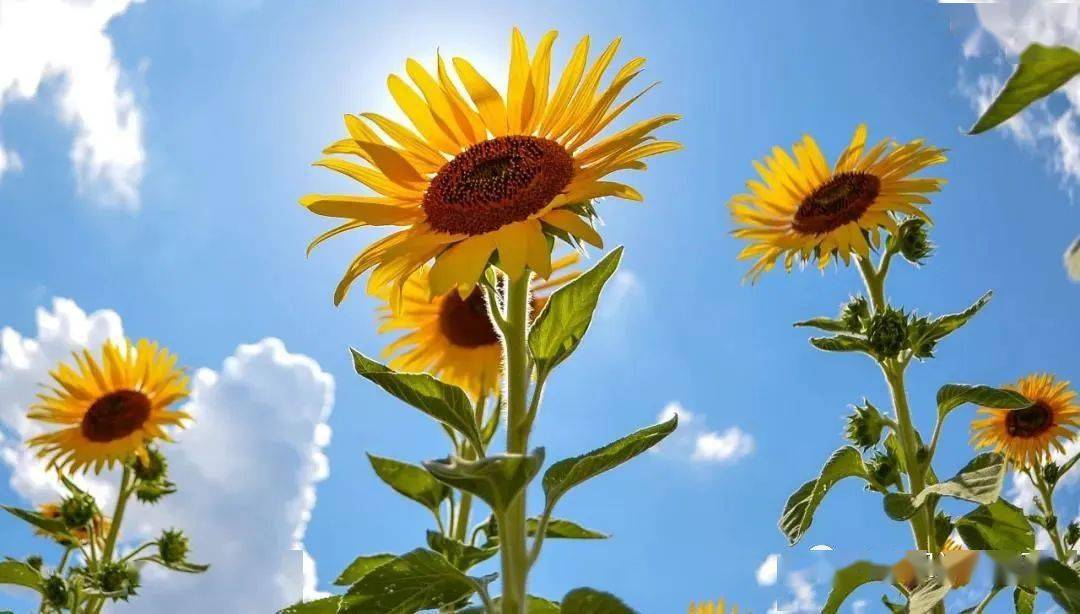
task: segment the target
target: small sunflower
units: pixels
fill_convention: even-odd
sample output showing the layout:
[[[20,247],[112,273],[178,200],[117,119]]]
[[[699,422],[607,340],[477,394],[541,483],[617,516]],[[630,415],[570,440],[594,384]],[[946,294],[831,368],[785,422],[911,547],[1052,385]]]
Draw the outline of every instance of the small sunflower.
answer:
[[[1080,406],[1075,401],[1077,393],[1069,388],[1069,382],[1058,380],[1050,374],[1033,374],[1020,379],[1016,384],[1006,387],[1020,393],[1032,403],[1027,407],[1016,409],[980,408],[979,413],[989,416],[972,422],[972,441],[978,447],[992,447],[994,451],[1002,453],[1019,468],[1023,469],[1038,465],[1047,460],[1053,449],[1061,453],[1066,452],[1062,442],[1073,439],[1075,430],[1080,424]]]
[[[688,614],[739,614],[739,609],[737,605],[729,608],[724,600],[719,600],[714,602],[691,603],[688,610]]]
[[[849,263],[852,254],[864,257],[880,244],[880,230],[884,228],[894,235],[898,232],[897,215],[929,219],[922,206],[931,203],[924,194],[938,191],[944,180],[910,176],[922,170],[945,161],[944,150],[929,146],[918,140],[899,145],[886,138],[864,153],[867,135],[866,125],[859,125],[851,142],[831,169],[814,139],[808,135],[793,147],[793,156],[777,146],[763,163],[754,162],[761,179],[747,182],[749,193],[736,195],[728,204],[739,227],[732,234],[751,243],[739,253],[739,259],[756,259],[746,278],[754,281],[781,259],[789,272],[797,261],[803,264],[816,259],[821,269],[837,258]]]
[[[391,288],[381,288],[375,295],[382,300],[379,332],[408,331],[386,347],[383,354],[391,359],[390,366],[399,371],[428,372],[447,382],[461,387],[475,397],[495,392],[499,384],[502,349],[499,335],[490,317],[482,290],[477,285],[463,298],[456,289],[431,297],[429,268],[425,267],[410,277],[404,288],[399,309],[391,308]],[[532,314],[537,314],[548,298],[544,293],[575,278],[579,273],[565,271],[579,260],[579,254],[574,252],[555,261],[552,266],[552,276],[546,281],[534,279],[531,286]]]
[[[93,469],[95,473],[135,456],[147,462],[146,444],[156,439],[170,441],[165,426],[182,426],[190,415],[170,408],[188,397],[188,378],[176,365],[177,357],[155,343],[143,339],[135,343],[126,340],[119,344],[108,341],[104,344],[99,362],[88,350],[74,354],[75,368],[63,363],[50,374],[54,381],[30,410],[28,417],[45,423],[63,425],[67,427],[30,439],[28,445],[38,448],[38,458],[49,457],[49,466],[72,473]]]
[[[941,564],[952,588],[961,588],[970,583],[978,559],[979,552],[966,549],[951,537],[946,540],[941,550]],[[894,581],[913,591],[918,585],[918,576],[910,558],[912,556],[925,556],[924,552],[912,551],[909,555],[893,566],[892,572]]]
[[[34,532],[40,536],[51,537],[59,544],[63,546],[75,547],[89,543],[91,536],[90,527],[67,529],[68,536],[74,539],[75,543],[67,536],[54,534],[41,529]],[[92,521],[95,544],[99,546],[103,545],[111,527],[111,520],[99,514],[94,517]],[[61,505],[57,503],[48,503],[38,506],[38,512],[47,519],[58,520],[62,519]]]
[[[345,116],[349,137],[330,145],[323,153],[356,155],[360,163],[332,157],[315,163],[357,180],[375,193],[371,195],[306,195],[300,203],[315,214],[348,220],[313,240],[308,251],[333,236],[364,226],[395,226],[403,228],[371,244],[353,260],[335,291],[335,303],[341,303],[355,279],[372,269],[368,292],[390,285],[396,302],[408,276],[433,259],[429,277],[434,296],[458,287],[466,295],[496,253],[499,267],[515,280],[528,268],[544,279],[551,275],[551,237],[603,246],[595,227],[591,200],[608,196],[641,201],[641,195],[629,185],[605,180],[607,175],[623,169],[645,170],[644,158],[681,148],[677,142],[657,140],[651,132],[679,118],[671,114],[644,120],[598,140],[599,135],[645,92],[619,102],[620,95],[646,63],[638,57],[623,65],[604,88],[600,84],[619,47],[619,38],[608,45],[590,67],[587,63],[591,41],[585,36],[576,46],[555,87],[551,87],[551,53],[557,32],[544,35],[531,57],[523,35],[515,28],[512,33],[509,78],[505,97],[463,57],[451,62],[464,93],[439,55],[434,75],[412,58],[405,65],[411,84],[394,74],[387,79],[390,93],[413,127],[405,126],[376,113]]]

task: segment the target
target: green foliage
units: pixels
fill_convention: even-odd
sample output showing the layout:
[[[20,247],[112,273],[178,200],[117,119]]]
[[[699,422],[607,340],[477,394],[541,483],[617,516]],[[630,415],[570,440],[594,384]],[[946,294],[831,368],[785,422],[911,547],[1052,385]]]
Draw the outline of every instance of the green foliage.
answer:
[[[988,303],[992,296],[992,292],[987,292],[971,306],[961,312],[953,314],[948,314],[932,319],[925,317],[913,317],[908,326],[908,342],[914,356],[920,358],[928,358],[933,357],[933,351],[939,341],[964,325]]]
[[[545,539],[583,539],[587,540],[608,539],[609,535],[583,527],[571,521],[560,519],[550,519],[547,524],[545,530]],[[526,522],[527,532],[530,537],[536,536],[539,526],[539,518],[529,518]]]
[[[423,464],[431,474],[441,481],[453,487],[478,496],[497,512],[504,511],[538,472],[544,461],[544,448],[538,448],[528,455],[507,453],[491,456],[478,460],[466,460],[454,457],[437,461],[427,461]]]
[[[835,483],[845,478],[856,477],[869,481],[869,473],[860,453],[857,449],[851,446],[844,446],[835,452],[827,461],[818,477],[807,482],[789,497],[779,523],[779,527],[792,546],[800,541],[811,524],[815,513],[822,500]]]
[[[376,568],[397,558],[396,555],[384,553],[383,554],[365,555],[357,557],[337,578],[334,582],[335,585],[342,586],[352,585]]]
[[[937,394],[938,418],[942,421],[953,410],[966,403],[971,403],[985,407],[1010,409],[1024,407],[1030,404],[1029,400],[1019,393],[1015,391],[990,387],[982,385],[946,384],[940,388]]]
[[[299,603],[284,609],[279,612],[279,614],[337,614],[344,596],[332,596],[326,598],[304,603]]]
[[[957,520],[956,529],[967,546],[975,550],[1003,550],[1015,552],[1028,552],[1035,548],[1035,533],[1022,510],[1006,501],[1000,499],[990,504],[981,506]]]
[[[1013,601],[1015,614],[1033,614],[1036,596],[1034,592],[1018,586],[1013,593]]]
[[[540,597],[530,595],[525,599],[526,614],[560,614],[560,604]],[[472,606],[458,611],[460,614],[488,614],[488,612],[483,606]],[[492,600],[496,612],[500,612],[501,599],[497,598]]]
[[[839,335],[831,337],[810,338],[810,343],[816,348],[824,351],[839,352],[860,352],[872,354],[872,350],[867,340],[861,337],[857,337],[849,335]]]
[[[854,407],[852,412],[846,419],[844,434],[849,441],[861,449],[866,450],[878,444],[884,427],[886,423],[884,417],[868,400],[864,399],[863,405]]]
[[[603,287],[618,267],[623,251],[620,246],[608,254],[597,265],[574,280],[552,293],[543,309],[536,319],[529,334],[528,344],[539,373],[546,374],[568,357],[577,348],[589,327]]]
[[[462,571],[467,571],[474,566],[492,557],[498,553],[499,549],[497,545],[491,546],[475,547],[446,536],[441,533],[429,530],[426,534],[428,546],[434,551],[443,555],[453,566]]]
[[[435,479],[429,472],[422,467],[385,457],[378,456],[368,453],[368,458],[377,476],[399,494],[419,503],[430,510],[437,511],[442,503],[450,494],[450,489],[444,484]]]
[[[368,358],[356,350],[351,349],[355,369],[358,374],[375,383],[392,395],[462,434],[476,450],[483,450],[482,436],[474,418],[474,408],[467,394],[459,388],[442,382],[427,374],[413,373],[398,373],[386,366]]]
[[[832,586],[826,602],[822,610],[823,614],[835,614],[846,599],[855,589],[867,583],[883,581],[889,577],[892,569],[888,566],[875,564],[868,561],[858,561],[837,571],[834,576]]]
[[[944,482],[928,486],[914,497],[913,504],[916,508],[921,507],[930,495],[946,496],[973,502],[983,505],[990,505],[997,501],[1001,491],[1007,471],[1007,460],[1000,454],[990,452],[979,455],[962,468],[955,476]]]
[[[20,586],[32,589],[40,592],[42,589],[42,580],[39,572],[27,563],[11,559],[0,561],[0,585],[6,584]]]
[[[1080,612],[1080,578],[1076,570],[1052,558],[1046,557],[1038,561],[1036,581],[1038,588],[1050,594],[1056,603],[1067,612]]]
[[[970,134],[979,134],[1000,124],[1018,113],[1035,101],[1048,95],[1061,87],[1080,72],[1080,54],[1067,47],[1047,47],[1037,44],[1031,44],[1021,55],[1018,67],[993,102],[970,130]]]
[[[342,614],[413,614],[419,611],[438,608],[458,603],[476,592],[480,585],[476,579],[467,576],[457,569],[443,555],[424,549],[416,549],[373,569],[352,586],[341,600],[338,612]]]
[[[7,512],[39,529],[51,534],[58,535],[67,535],[67,528],[62,520],[58,518],[55,519],[46,517],[36,511],[17,508],[9,506],[0,506]]]
[[[543,488],[547,501],[547,509],[553,509],[556,502],[572,488],[589,479],[616,467],[656,445],[676,429],[678,417],[674,416],[668,421],[645,428],[609,444],[582,455],[559,461],[551,466],[546,472],[543,478]]]
[[[588,588],[579,588],[571,591],[562,599],[560,614],[635,614],[634,610],[612,594]]]

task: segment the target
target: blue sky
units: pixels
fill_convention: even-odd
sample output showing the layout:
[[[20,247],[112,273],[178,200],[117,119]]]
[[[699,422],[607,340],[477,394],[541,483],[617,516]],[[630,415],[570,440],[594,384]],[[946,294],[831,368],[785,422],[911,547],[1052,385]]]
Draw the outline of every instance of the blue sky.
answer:
[[[129,335],[160,338],[192,366],[216,369],[241,344],[279,337],[291,352],[311,357],[336,380],[328,479],[320,483],[304,543],[318,565],[321,589],[357,554],[410,549],[420,544],[427,514],[384,488],[370,472],[363,451],[417,461],[444,455],[443,434],[427,421],[351,373],[347,346],[375,354],[386,342],[373,331],[373,302],[355,292],[340,309],[332,307],[331,292],[348,260],[373,234],[337,239],[305,260],[304,247],[326,225],[295,204],[302,193],[352,187],[311,165],[324,145],[340,137],[344,112],[391,110],[384,79],[410,56],[430,64],[437,49],[471,58],[490,74],[504,74],[511,26],[520,25],[531,43],[550,27],[560,31],[557,63],[583,33],[599,41],[624,36],[622,57],[647,56],[646,79],[662,82],[637,105],[636,118],[674,111],[685,118],[663,134],[684,143],[686,150],[657,160],[632,183],[647,196],[645,204],[601,203],[608,245],[627,245],[620,297],[611,296],[581,350],[554,376],[534,438],[552,459],[577,454],[652,422],[674,400],[715,432],[737,427],[755,442],[750,455],[724,463],[702,463],[674,454],[647,455],[567,496],[558,515],[615,535],[606,543],[550,543],[532,579],[532,592],[556,598],[579,584],[610,590],[643,612],[678,612],[691,600],[724,597],[759,611],[794,598],[786,582],[793,571],[812,578],[860,557],[892,562],[908,545],[908,529],[883,517],[878,499],[843,483],[828,497],[805,543],[789,550],[774,525],[785,500],[839,444],[845,406],[865,397],[886,406],[888,391],[868,359],[817,354],[791,321],[833,313],[858,283],[854,270],[767,275],[757,286],[745,286],[725,202],[752,177],[751,161],[810,132],[833,157],[859,122],[868,122],[872,137],[922,138],[949,149],[950,162],[939,172],[950,181],[932,205],[939,252],[923,270],[897,267],[888,292],[898,304],[935,313],[962,309],[991,288],[996,298],[974,322],[943,344],[935,361],[913,367],[910,378],[918,424],[930,429],[932,395],[943,382],[1004,383],[1033,370],[1050,370],[1075,381],[1079,289],[1062,271],[1060,254],[1080,229],[1080,214],[1068,197],[1069,178],[1054,170],[1054,152],[995,133],[976,138],[962,135],[975,116],[966,86],[974,73],[1003,71],[990,38],[981,57],[966,59],[961,49],[981,23],[970,8],[923,3],[753,3],[549,2],[532,4],[415,3],[405,10],[385,2],[150,2],[128,7],[108,27],[123,88],[139,107],[145,156],[136,204],[80,183],[69,154],[80,129],[57,113],[63,80],[46,81],[35,97],[0,106],[0,144],[18,153],[21,168],[0,176],[0,325],[34,336],[35,309],[67,296],[85,310],[115,309]],[[957,412],[947,431],[937,466],[947,474],[968,459],[967,412]],[[20,525],[0,517],[4,554],[25,555],[37,546]],[[754,572],[769,553],[781,554],[779,583],[759,587]],[[0,502],[23,501],[5,478],[8,468],[0,465]],[[882,591],[870,588],[855,597],[876,603]],[[818,542],[833,546],[831,554],[807,551]]]

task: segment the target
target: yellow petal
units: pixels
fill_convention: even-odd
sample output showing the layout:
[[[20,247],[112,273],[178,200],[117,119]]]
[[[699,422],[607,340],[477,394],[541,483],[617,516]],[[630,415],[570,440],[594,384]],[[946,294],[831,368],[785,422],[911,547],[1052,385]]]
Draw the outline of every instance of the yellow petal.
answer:
[[[533,107],[528,121],[523,128],[527,134],[532,134],[540,123],[546,107],[550,80],[551,56],[551,50],[557,36],[557,31],[550,31],[540,40],[533,58],[530,76],[534,92]]]
[[[358,141],[357,145],[370,155],[376,167],[390,180],[404,187],[422,190],[426,188],[427,180],[396,150],[386,145],[369,142]]]
[[[532,111],[535,93],[530,77],[530,68],[527,44],[519,29],[515,27],[512,32],[511,49],[511,59],[508,78],[507,101],[507,107],[508,127],[511,134],[520,134],[527,123]]]
[[[595,229],[578,215],[565,209],[557,209],[547,213],[542,217],[541,221],[566,232],[598,248],[604,247],[602,239]]]
[[[542,229],[540,222],[536,220],[529,220],[524,222],[525,230],[524,234],[526,250],[526,263],[531,270],[541,277],[547,279],[552,273],[551,253],[551,247]]]
[[[462,58],[455,58],[452,60],[456,71],[476,107],[488,130],[496,137],[506,135],[508,127],[506,107],[500,94],[468,61]]]
[[[363,196],[309,194],[301,198],[300,204],[315,214],[330,217],[355,219],[371,225],[381,225],[404,224],[422,217],[423,213],[417,208],[396,205],[383,198]]]
[[[545,137],[563,116],[580,81],[587,61],[590,41],[589,37],[585,36],[580,40],[562,73],[559,83],[544,114],[538,134]]]
[[[514,223],[503,227],[492,233],[499,253],[499,268],[509,276],[511,280],[519,279],[524,272],[526,263],[526,227],[524,223]]]
[[[397,75],[391,75],[388,79],[388,88],[395,101],[423,137],[435,148],[451,155],[456,155],[461,149],[460,145],[453,140],[435,121],[430,108],[422,98]]]
[[[474,285],[486,266],[496,246],[489,235],[479,235],[462,241],[451,247],[437,257],[429,273],[429,280],[432,296],[445,294],[455,287],[463,285]]]

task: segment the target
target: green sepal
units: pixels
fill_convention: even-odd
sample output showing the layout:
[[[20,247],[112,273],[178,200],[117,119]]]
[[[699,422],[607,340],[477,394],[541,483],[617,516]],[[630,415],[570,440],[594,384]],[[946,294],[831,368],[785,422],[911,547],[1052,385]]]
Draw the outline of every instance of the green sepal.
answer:
[[[1036,43],[1028,46],[1021,54],[1017,68],[995,99],[969,131],[972,135],[981,133],[998,125],[1020,112],[1033,102],[1050,94],[1061,87],[1080,72],[1080,53],[1068,47],[1061,46],[1047,47]]]
[[[800,541],[811,524],[817,508],[831,487],[843,478],[856,477],[869,481],[869,474],[861,455],[857,448],[850,446],[844,446],[833,453],[827,461],[818,477],[807,482],[791,495],[787,501],[778,526],[792,546]]]
[[[451,489],[438,480],[422,467],[401,461],[368,453],[368,458],[375,473],[380,479],[398,493],[418,503],[431,510],[438,510],[441,504],[450,495]]]
[[[530,454],[499,454],[476,460],[467,460],[456,457],[434,461],[424,461],[424,467],[439,480],[453,487],[478,496],[497,512],[504,511],[539,471],[544,462],[544,448],[537,448]]]
[[[154,555],[138,559],[146,561],[153,562],[167,569],[184,573],[197,574],[206,572],[210,569],[210,565],[206,564],[196,564],[184,561],[174,562],[170,563],[165,561],[158,555]]]

